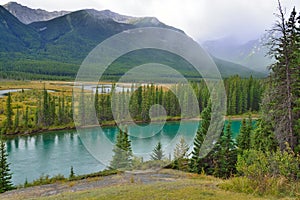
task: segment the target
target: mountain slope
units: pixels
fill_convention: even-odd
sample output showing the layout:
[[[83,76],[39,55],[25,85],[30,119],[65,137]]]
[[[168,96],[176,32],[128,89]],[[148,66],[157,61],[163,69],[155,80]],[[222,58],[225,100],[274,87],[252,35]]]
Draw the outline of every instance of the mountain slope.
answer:
[[[53,19],[57,17],[62,16],[71,12],[66,11],[58,11],[50,12],[40,9],[32,9],[28,7],[24,6],[21,5],[15,2],[10,2],[2,6],[5,8],[12,14],[19,19],[22,23],[27,24],[29,24],[33,22],[41,21],[45,21]]]
[[[41,22],[36,22],[29,25],[33,28],[41,35],[44,43],[44,49],[41,53],[47,57],[55,60],[67,62],[71,60],[74,62],[80,63],[94,47],[107,38],[122,31],[135,28],[135,26],[130,24],[125,24],[116,22],[110,18],[98,18],[92,15],[86,10],[81,10],[69,14],[49,21]]]
[[[243,65],[232,62],[217,58],[213,56],[212,57],[215,63],[220,71],[222,75],[222,77],[228,77],[234,74],[237,74],[241,76],[242,77],[248,77],[251,75],[254,77],[259,77],[261,78],[267,76],[267,74],[263,72],[258,71],[254,71],[254,70],[244,66]]]
[[[30,27],[25,25],[12,15],[4,8],[0,6],[0,51],[3,52],[22,52],[33,49],[38,49],[40,46],[40,37],[38,33],[33,29]]]
[[[268,36],[264,34],[261,38],[254,40],[241,44],[237,42],[234,37],[228,37],[216,40],[207,41],[202,44],[205,49],[214,56],[240,64],[246,66],[251,69],[262,72],[266,72],[268,67],[273,61],[272,59],[266,56],[268,49],[264,44],[268,42]]]
[[[91,50],[104,40],[113,35],[121,32],[125,30],[141,27],[160,27],[184,32],[180,30],[162,23],[154,17],[149,17],[139,18],[126,16],[115,13],[108,10],[101,11],[91,10],[82,10],[70,13],[51,20],[32,23],[28,25],[23,24],[15,17],[1,6],[0,8],[0,18],[2,22],[0,26],[1,35],[0,40],[1,47],[0,52],[0,76],[11,77],[15,78],[15,72],[21,72],[31,78],[34,74],[46,76],[55,76],[55,78],[60,76],[75,77],[78,67]],[[127,67],[150,62],[158,61],[172,66],[188,77],[197,79],[200,76],[192,70],[190,65],[177,56],[171,55],[166,52],[144,50],[129,55],[125,55],[123,59],[119,59],[114,65],[107,75],[113,78],[120,77]],[[215,59],[223,77],[235,74],[238,74],[244,77],[252,75],[263,76],[240,65]]]

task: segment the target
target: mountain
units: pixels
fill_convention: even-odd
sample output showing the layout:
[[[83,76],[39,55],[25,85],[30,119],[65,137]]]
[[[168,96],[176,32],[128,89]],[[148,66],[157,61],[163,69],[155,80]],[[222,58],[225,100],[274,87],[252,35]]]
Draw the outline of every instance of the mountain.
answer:
[[[25,24],[29,24],[33,22],[41,21],[45,21],[53,19],[64,15],[69,13],[71,12],[65,11],[58,11],[50,12],[40,9],[32,9],[28,7],[22,5],[15,2],[10,2],[2,6],[6,9],[12,14],[20,20],[18,21],[20,21]]]
[[[75,11],[53,19],[45,21],[34,22],[27,25],[20,22],[17,18],[0,6],[0,17],[2,23],[0,25],[0,42],[1,46],[0,53],[0,76],[16,78],[17,75],[29,78],[56,78],[60,79],[61,77],[74,78],[81,63],[91,50],[101,42],[109,37],[126,30],[142,27],[158,27],[170,29],[184,33],[183,31],[167,25],[152,17],[144,17],[140,18],[121,15],[108,10],[100,11],[90,9]],[[142,50],[125,56],[113,64],[107,73],[107,77],[114,78],[118,77],[125,73],[128,66],[135,66],[149,62],[159,61],[173,67],[189,78],[199,78],[200,75],[193,71],[187,62],[178,56],[163,52],[152,50]],[[224,78],[235,73],[245,77],[252,75],[262,77],[263,75],[240,65],[214,58]]]
[[[213,56],[212,57],[215,63],[220,71],[222,75],[222,77],[228,77],[234,74],[237,74],[243,77],[248,77],[251,75],[254,77],[265,77],[267,74],[264,72],[256,71],[250,68],[243,66],[243,65],[228,61],[217,58]]]
[[[216,40],[206,41],[202,43],[203,48],[207,50],[211,54],[216,57],[233,62],[243,65],[251,69],[262,72],[267,72],[267,67],[274,62],[273,60],[267,56],[268,48],[264,45],[268,42],[269,38],[268,34],[261,36],[261,38],[254,40],[249,41],[245,43],[240,43],[233,37],[227,37]]]
[[[40,44],[40,35],[32,28],[21,23],[18,19],[13,16],[4,8],[0,6],[0,51],[3,52],[19,52],[32,51],[30,50],[39,48]]]
[[[48,21],[40,22],[35,22],[29,25],[40,34],[44,44],[42,53],[48,57],[55,60],[67,62],[70,60],[80,62],[86,57],[89,52],[101,42],[111,36],[126,30],[142,27],[159,27],[172,29],[180,32],[180,30],[166,25],[160,22],[155,18],[136,18],[124,16],[107,10],[102,11],[90,10],[80,10]]]

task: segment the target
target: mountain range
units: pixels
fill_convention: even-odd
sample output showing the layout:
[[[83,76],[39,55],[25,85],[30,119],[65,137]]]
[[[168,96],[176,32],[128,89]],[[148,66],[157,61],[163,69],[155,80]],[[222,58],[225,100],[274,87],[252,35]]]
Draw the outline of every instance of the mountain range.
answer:
[[[73,12],[63,11],[50,12],[39,9],[32,9],[14,2],[12,2],[0,7],[0,76],[7,77],[18,78],[18,75],[29,78],[50,78],[62,78],[60,77],[74,78],[79,66],[88,53],[101,42],[111,36],[126,30],[142,27],[158,27],[170,29],[184,33],[183,31],[163,23],[154,17],[134,17],[122,15],[108,10],[99,11],[91,9],[81,10]],[[140,52],[133,52],[118,60],[106,74],[111,78],[116,77],[126,72],[126,67],[149,62],[154,58],[161,63],[170,65],[188,77],[197,77],[195,73],[184,59],[171,55],[167,52],[163,52],[152,50],[142,51]],[[213,57],[223,77],[238,74],[244,77],[252,75],[259,77],[266,75],[238,64]]]
[[[237,63],[241,65],[246,66],[254,70],[262,72],[268,72],[267,67],[271,65],[275,61],[267,55],[269,50],[266,44],[269,42],[270,37],[268,34],[264,34],[264,35],[257,39],[249,41],[245,43],[239,43],[235,37],[231,36],[222,38],[215,40],[206,41],[202,43],[202,47],[208,51],[211,54],[221,59],[222,59]]]
[[[29,24],[33,22],[41,21],[45,21],[53,19],[64,15],[70,13],[69,11],[59,11],[49,12],[45,10],[39,9],[32,9],[28,7],[22,5],[15,2],[10,2],[2,6],[6,9],[17,18],[18,18],[18,20],[25,24]]]

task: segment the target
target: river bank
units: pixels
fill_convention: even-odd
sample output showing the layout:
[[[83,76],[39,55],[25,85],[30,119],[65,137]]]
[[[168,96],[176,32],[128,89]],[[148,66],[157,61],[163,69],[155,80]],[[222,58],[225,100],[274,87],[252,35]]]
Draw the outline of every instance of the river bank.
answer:
[[[60,131],[64,131],[80,129],[87,129],[92,128],[99,127],[99,124],[97,125],[92,125],[80,127],[76,127],[74,123],[61,127],[57,126],[45,128],[41,128],[36,130],[32,130],[28,129],[28,130],[22,132],[22,131],[14,133],[5,134],[6,139],[7,138],[12,138],[20,136],[28,136],[46,133]],[[185,121],[201,121],[201,117],[195,118],[185,118],[183,119],[179,117],[168,117],[165,122],[177,122],[182,120]],[[244,114],[245,115],[239,115],[225,116],[225,120],[239,121],[245,118],[248,118],[248,115]],[[119,125],[114,121],[106,121],[101,124],[100,125],[102,127],[113,127]],[[131,125],[135,123],[136,124],[141,125],[150,123],[150,122],[136,121],[134,123],[130,122],[126,121],[128,122],[122,122],[122,125]],[[252,115],[252,119],[255,120],[259,119],[259,115],[255,114],[257,115]],[[160,123],[164,121],[160,120],[152,120],[151,122],[154,123]]]
[[[220,185],[226,181],[201,174],[194,174],[173,170],[161,169],[163,170],[158,170],[146,171],[142,173],[130,172],[102,177],[97,177],[78,181],[60,182],[42,186],[38,186],[10,191],[0,195],[0,198],[4,200],[42,199],[117,199],[172,199],[210,199],[214,200],[227,199],[237,200],[242,199],[246,199],[250,200],[255,199],[267,199],[267,198],[250,195],[228,191],[221,189]]]

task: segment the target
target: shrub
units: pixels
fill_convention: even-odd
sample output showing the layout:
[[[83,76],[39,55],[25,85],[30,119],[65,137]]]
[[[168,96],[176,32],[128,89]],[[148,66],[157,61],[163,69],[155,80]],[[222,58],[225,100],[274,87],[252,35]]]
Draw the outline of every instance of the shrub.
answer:
[[[261,151],[253,150],[246,150],[242,154],[238,156],[237,167],[238,173],[247,177],[253,180],[259,180],[265,177],[284,177],[290,181],[294,181],[299,179],[300,175],[299,170],[300,172],[300,159],[299,155],[295,155],[292,151],[282,151],[278,150],[274,152],[267,152],[265,153]]]
[[[300,160],[299,156],[294,154],[288,147],[286,151],[282,151],[278,150],[274,152],[266,152],[255,150],[245,150],[242,154],[238,156],[237,166],[238,174],[244,177],[239,177],[233,178],[220,185],[221,188],[229,190],[233,190],[239,192],[252,193],[262,195],[285,196],[283,195],[296,196],[299,194],[300,188],[299,178],[300,176],[299,172],[300,170]]]

